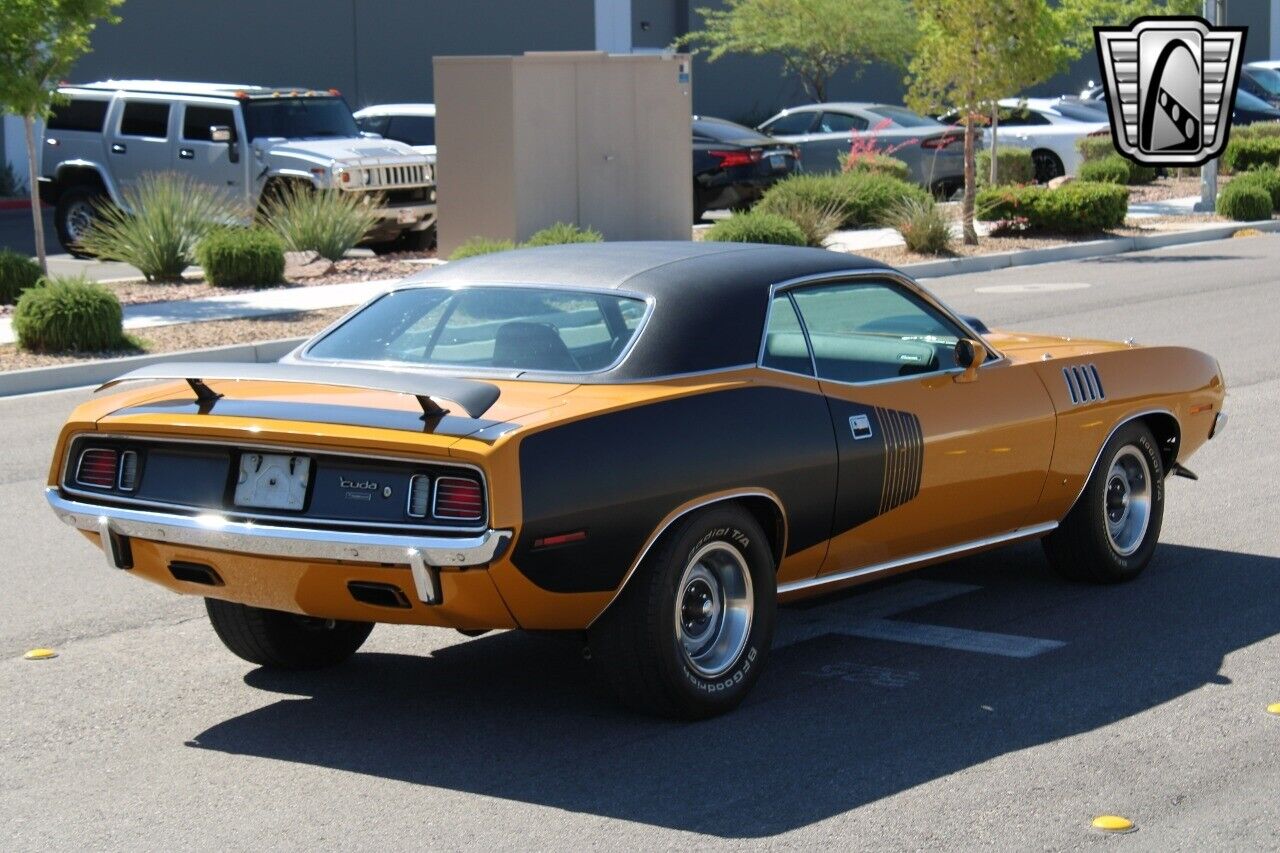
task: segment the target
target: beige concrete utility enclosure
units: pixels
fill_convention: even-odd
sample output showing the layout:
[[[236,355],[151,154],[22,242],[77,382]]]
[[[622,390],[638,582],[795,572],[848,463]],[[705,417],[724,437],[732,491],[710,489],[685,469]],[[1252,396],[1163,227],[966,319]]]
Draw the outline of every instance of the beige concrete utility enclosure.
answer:
[[[613,55],[597,52],[549,52],[494,57],[436,57],[433,61],[437,111],[439,251],[445,257],[462,242],[474,236],[522,241],[539,229],[559,221],[597,229],[608,240],[691,239],[692,207],[690,61],[682,54]]]

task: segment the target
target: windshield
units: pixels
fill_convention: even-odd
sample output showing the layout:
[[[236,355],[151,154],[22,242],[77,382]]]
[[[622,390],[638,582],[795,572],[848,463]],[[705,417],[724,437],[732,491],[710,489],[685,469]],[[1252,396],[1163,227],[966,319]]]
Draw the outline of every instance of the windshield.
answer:
[[[339,97],[287,97],[277,99],[249,100],[241,102],[247,136],[251,139],[268,137],[299,138],[332,137],[350,138],[360,136],[348,105]]]
[[[1059,102],[1054,105],[1054,109],[1066,118],[1083,122],[1106,122],[1107,118],[1104,101],[1091,101],[1092,106],[1081,103],[1069,103]]]
[[[1272,96],[1280,95],[1280,74],[1273,70],[1262,68],[1248,68],[1243,75],[1246,80],[1250,78],[1267,93]]]
[[[884,105],[876,105],[867,108],[867,111],[889,119],[899,126],[908,128],[915,127],[929,128],[942,127],[942,124],[932,119],[921,116],[903,107]]]
[[[419,366],[513,370],[543,372],[589,372],[603,370],[616,362],[633,338],[645,313],[646,303],[640,299],[578,291],[520,287],[475,287],[458,289],[423,287],[393,291],[373,302],[308,348],[305,358],[396,363]]]

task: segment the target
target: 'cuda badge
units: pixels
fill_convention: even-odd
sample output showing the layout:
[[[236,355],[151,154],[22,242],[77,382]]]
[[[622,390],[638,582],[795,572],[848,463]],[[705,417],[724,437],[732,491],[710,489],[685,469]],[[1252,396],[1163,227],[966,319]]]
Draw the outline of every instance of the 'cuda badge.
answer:
[[[339,480],[341,488],[346,489],[372,491],[377,491],[379,487],[378,482],[366,480],[357,481],[351,480],[340,476]]]

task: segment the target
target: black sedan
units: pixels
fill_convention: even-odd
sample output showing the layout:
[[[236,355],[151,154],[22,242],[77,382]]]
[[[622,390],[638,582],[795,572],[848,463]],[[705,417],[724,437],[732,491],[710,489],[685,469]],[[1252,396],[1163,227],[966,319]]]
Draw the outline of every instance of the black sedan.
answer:
[[[800,169],[799,152],[793,145],[779,142],[750,128],[717,118],[695,116],[693,120],[693,163],[694,217],[697,222],[707,210],[745,207],[758,199],[773,183],[794,173]]]

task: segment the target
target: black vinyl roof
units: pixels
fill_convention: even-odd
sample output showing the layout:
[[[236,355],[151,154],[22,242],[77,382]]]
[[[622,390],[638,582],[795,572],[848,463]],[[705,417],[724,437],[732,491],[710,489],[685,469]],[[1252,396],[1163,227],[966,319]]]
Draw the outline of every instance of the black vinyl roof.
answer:
[[[436,267],[407,279],[405,283],[453,286],[530,285],[589,291],[617,290],[653,300],[653,311],[627,358],[610,371],[583,377],[585,381],[631,381],[756,363],[772,285],[794,278],[846,271],[890,268],[883,264],[857,256],[819,249],[718,242],[623,242],[561,245],[494,253]]]

